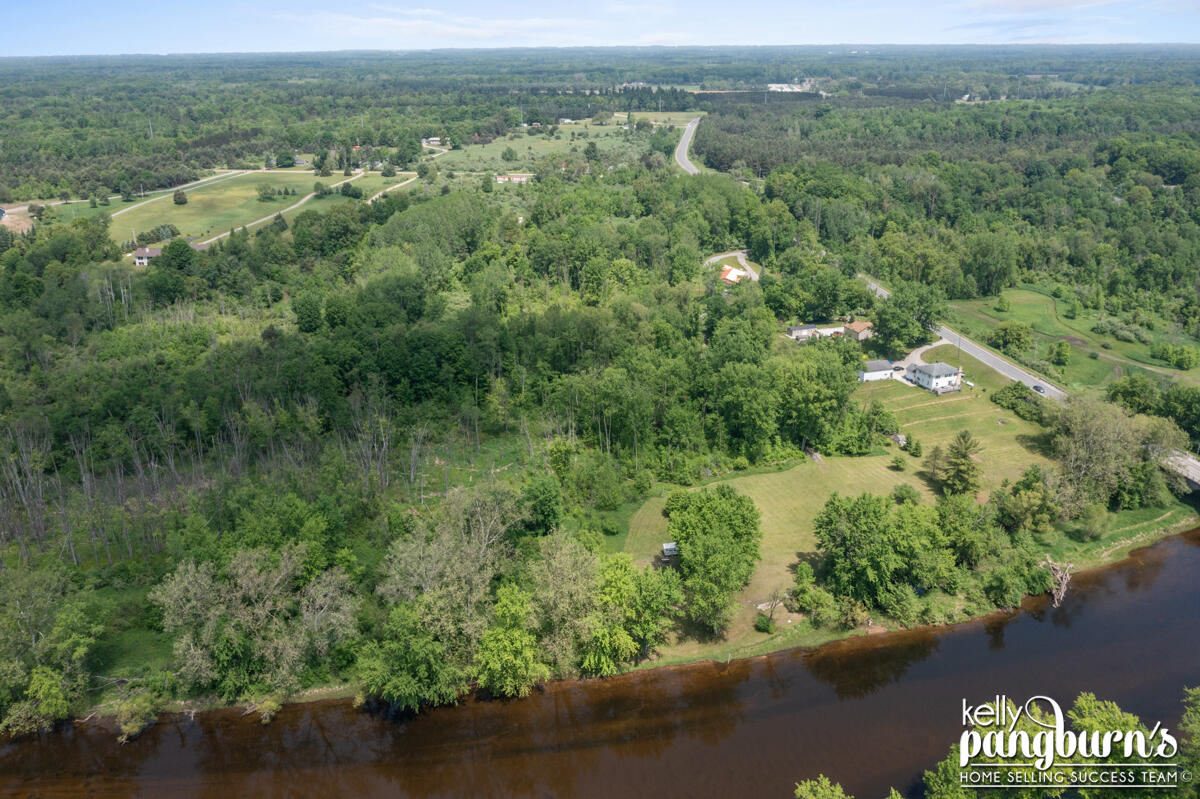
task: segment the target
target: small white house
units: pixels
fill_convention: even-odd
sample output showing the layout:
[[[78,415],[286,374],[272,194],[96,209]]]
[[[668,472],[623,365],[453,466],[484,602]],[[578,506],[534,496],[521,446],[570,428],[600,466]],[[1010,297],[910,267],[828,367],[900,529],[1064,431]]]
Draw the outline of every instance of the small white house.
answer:
[[[962,375],[960,369],[945,363],[939,362],[932,364],[916,364],[908,367],[905,374],[906,378],[921,387],[938,394],[961,390]]]
[[[134,252],[134,262],[136,266],[147,266],[151,259],[160,255],[163,249],[159,247],[137,247]]]
[[[858,372],[858,378],[859,382],[866,382],[890,379],[893,375],[892,361],[883,360],[869,360],[862,365]]]
[[[662,545],[662,553],[663,557],[668,558],[679,556],[679,548],[677,542],[664,542]]]
[[[786,335],[798,341],[806,341],[818,337],[824,337],[828,338],[843,335],[846,329],[844,325],[836,325],[818,326],[814,324],[807,324],[803,325],[789,327]]]
[[[787,329],[786,335],[791,338],[797,341],[806,341],[814,336],[818,335],[816,326],[811,324],[796,326],[792,326]]]

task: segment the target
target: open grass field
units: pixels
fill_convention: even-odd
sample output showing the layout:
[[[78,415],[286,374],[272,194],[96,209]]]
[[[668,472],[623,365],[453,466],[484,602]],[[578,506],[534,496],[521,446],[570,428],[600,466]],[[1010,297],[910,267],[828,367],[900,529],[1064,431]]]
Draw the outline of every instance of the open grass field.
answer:
[[[527,135],[532,128],[483,145],[469,145],[459,150],[453,150],[437,158],[435,163],[440,171],[481,172],[514,172],[529,171],[539,161],[554,153],[582,152],[588,143],[594,141],[601,153],[607,156],[615,152],[624,158],[635,159],[646,151],[646,136],[621,129],[626,122],[626,114],[616,114],[611,122],[604,125],[596,125],[587,120],[559,125],[557,133],[552,136],[545,133]],[[634,121],[645,118],[655,123],[681,127],[699,114],[690,112],[635,112],[632,116]],[[501,156],[510,146],[518,156],[514,161],[505,161]]]
[[[740,610],[726,638],[718,641],[686,639],[665,648],[657,665],[709,657],[720,659],[745,656],[788,646],[812,645],[837,636],[816,630],[783,612],[779,632],[769,636],[753,631],[757,605],[767,600],[773,590],[791,586],[793,565],[816,551],[811,523],[831,494],[889,493],[901,482],[915,487],[929,503],[935,496],[920,474],[920,462],[891,445],[884,454],[861,457],[826,457],[820,463],[807,461],[783,470],[731,478],[723,481],[752,498],[762,514],[762,560],[750,582],[739,598]],[[861,402],[880,401],[894,413],[903,433],[920,441],[927,452],[932,444],[945,444],[962,429],[969,429],[982,443],[983,488],[980,500],[1004,481],[1016,479],[1031,464],[1049,465],[1042,430],[992,403],[988,396],[1006,380],[967,356],[962,365],[976,387],[939,397],[895,380],[863,384],[854,397]],[[661,514],[666,496],[649,498],[632,516],[625,548],[639,564],[649,562],[668,538],[666,519]],[[889,463],[899,453],[907,463],[903,472],[891,469]],[[949,360],[940,348],[934,348],[929,359]]]
[[[1037,290],[1021,288],[1003,292],[1010,305],[1009,311],[998,311],[996,297],[952,303],[953,315],[947,323],[969,337],[982,341],[993,328],[1002,321],[1014,320],[1026,322],[1034,329],[1038,350],[1044,354],[1054,342],[1064,340],[1072,345],[1072,360],[1062,371],[1065,388],[1083,389],[1104,385],[1128,373],[1141,369],[1200,382],[1200,367],[1184,373],[1150,357],[1150,344],[1123,342],[1110,336],[1091,332],[1100,316],[1088,308],[1074,320],[1066,317],[1069,303]],[[1164,324],[1149,332],[1155,342],[1166,341],[1176,344],[1197,344],[1190,337],[1172,330]]]
[[[254,221],[290,206],[312,191],[315,182],[330,185],[345,179],[340,173],[326,178],[317,178],[310,172],[252,172],[214,181],[187,191],[188,203],[179,207],[173,203],[171,191],[142,204],[140,199],[128,205],[115,200],[110,206],[93,209],[77,205],[56,210],[62,219],[69,213],[89,214],[108,213],[112,216],[111,234],[116,241],[130,238],[131,232],[141,233],[162,224],[174,224],[183,236],[207,238]],[[295,189],[296,195],[280,196],[269,202],[258,200],[258,187],[264,184],[276,189]],[[378,177],[367,175],[355,181],[366,181]]]

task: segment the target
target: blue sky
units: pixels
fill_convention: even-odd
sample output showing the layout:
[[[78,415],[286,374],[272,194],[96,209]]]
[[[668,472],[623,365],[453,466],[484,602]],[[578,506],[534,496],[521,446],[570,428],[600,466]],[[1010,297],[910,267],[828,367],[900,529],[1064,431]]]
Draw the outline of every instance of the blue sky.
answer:
[[[753,3],[708,0],[605,0],[447,3],[344,0],[246,0],[85,2],[75,0],[53,3],[0,0],[0,56],[123,53],[306,51],[354,49],[404,50],[455,47],[618,45],[823,44],[1200,42],[1200,1],[1186,0],[911,0],[903,3],[866,0],[775,0]]]

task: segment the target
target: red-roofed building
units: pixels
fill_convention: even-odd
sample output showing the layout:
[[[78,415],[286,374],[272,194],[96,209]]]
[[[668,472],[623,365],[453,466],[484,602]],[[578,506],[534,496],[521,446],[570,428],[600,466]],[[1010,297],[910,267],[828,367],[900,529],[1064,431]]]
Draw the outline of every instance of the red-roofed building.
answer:
[[[724,282],[732,284],[736,284],[742,279],[749,275],[745,270],[729,265],[722,267],[719,277]]]

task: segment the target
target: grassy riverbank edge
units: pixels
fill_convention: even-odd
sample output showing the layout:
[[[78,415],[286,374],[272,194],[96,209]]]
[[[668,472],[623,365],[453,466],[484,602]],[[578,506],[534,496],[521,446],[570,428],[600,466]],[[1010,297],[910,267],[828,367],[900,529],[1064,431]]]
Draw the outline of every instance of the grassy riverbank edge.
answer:
[[[995,609],[951,623],[906,628],[884,619],[869,630],[861,628],[841,631],[817,630],[806,624],[798,624],[764,636],[761,640],[746,644],[733,645],[697,656],[655,657],[628,668],[618,675],[704,664],[726,664],[732,661],[760,657],[791,650],[814,651],[827,644],[854,639],[920,631],[942,631],[981,621],[997,614],[1009,613],[1015,609]],[[1075,560],[1076,574],[1112,567],[1129,558],[1134,551],[1154,545],[1174,535],[1178,535],[1200,526],[1200,515],[1192,513],[1181,519],[1140,530],[1125,538],[1100,542],[1106,545],[1091,556]],[[214,697],[202,697],[190,700],[170,702],[160,709],[159,716],[197,713],[242,707],[248,717],[256,712],[254,705],[245,702],[231,704]],[[282,704],[291,705],[331,700],[352,700],[358,692],[358,686],[351,683],[333,683],[312,687],[287,697]],[[91,706],[85,716],[71,722],[76,724],[97,721],[116,727],[114,708],[108,702]],[[591,682],[601,678],[588,677],[549,681],[558,684]],[[1130,529],[1142,526],[1133,524]]]

